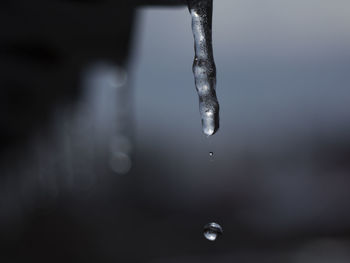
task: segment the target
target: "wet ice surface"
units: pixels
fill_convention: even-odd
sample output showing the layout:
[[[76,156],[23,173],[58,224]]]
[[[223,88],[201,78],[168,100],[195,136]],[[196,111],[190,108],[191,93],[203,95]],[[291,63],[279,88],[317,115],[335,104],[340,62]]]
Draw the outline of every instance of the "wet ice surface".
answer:
[[[192,19],[192,28],[194,39],[195,58],[193,64],[193,72],[195,80],[196,89],[199,97],[199,106],[203,131],[205,135],[209,136],[214,134],[219,129],[219,106],[216,95],[216,68],[213,56],[212,39],[212,20],[213,0],[188,0],[188,6]]]
[[[210,241],[215,241],[219,235],[222,235],[223,233],[222,227],[219,224],[212,222],[204,226],[204,231],[203,233],[205,238]]]

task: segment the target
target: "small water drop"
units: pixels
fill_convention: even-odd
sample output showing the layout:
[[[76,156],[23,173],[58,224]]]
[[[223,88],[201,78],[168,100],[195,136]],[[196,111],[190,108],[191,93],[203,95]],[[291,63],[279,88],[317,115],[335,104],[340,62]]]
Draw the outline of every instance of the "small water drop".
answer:
[[[223,233],[222,227],[218,224],[214,222],[213,222],[206,224],[204,227],[204,231],[203,233],[205,238],[210,241],[215,241],[219,235],[222,235]]]
[[[212,157],[214,156],[214,153],[213,152],[209,152],[209,156]]]

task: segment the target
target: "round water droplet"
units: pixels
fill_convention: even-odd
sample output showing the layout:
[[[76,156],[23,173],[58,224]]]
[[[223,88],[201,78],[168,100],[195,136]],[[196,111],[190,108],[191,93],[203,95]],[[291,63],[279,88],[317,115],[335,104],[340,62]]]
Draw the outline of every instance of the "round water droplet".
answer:
[[[223,233],[222,227],[219,224],[213,222],[206,224],[204,227],[204,231],[203,233],[206,239],[210,241],[215,241],[219,235],[222,235]]]
[[[214,153],[213,152],[209,152],[209,156],[212,157],[214,156]]]

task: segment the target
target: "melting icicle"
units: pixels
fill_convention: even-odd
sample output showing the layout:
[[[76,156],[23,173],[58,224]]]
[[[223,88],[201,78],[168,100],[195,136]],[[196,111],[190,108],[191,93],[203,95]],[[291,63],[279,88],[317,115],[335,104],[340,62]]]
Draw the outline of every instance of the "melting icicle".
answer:
[[[216,68],[213,56],[212,39],[212,20],[213,0],[187,0],[188,6],[192,19],[192,28],[194,39],[194,43],[195,55],[193,65],[193,72],[197,91],[199,98],[199,105],[203,130],[204,134],[208,136],[212,135],[219,129],[219,106],[216,95]]]

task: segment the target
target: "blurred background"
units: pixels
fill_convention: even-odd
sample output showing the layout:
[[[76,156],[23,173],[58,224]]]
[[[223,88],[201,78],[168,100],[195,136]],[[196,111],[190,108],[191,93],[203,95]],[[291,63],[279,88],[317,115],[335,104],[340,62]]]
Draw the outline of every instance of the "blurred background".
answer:
[[[221,108],[221,125],[217,134],[207,139],[202,133],[191,66],[194,54],[189,12],[182,1],[60,1],[37,1],[5,1],[0,9],[0,77],[0,262],[71,262],[286,262],[297,263],[350,261],[350,48],[350,2],[343,0],[326,1],[228,0],[214,1],[213,26],[213,42],[217,73],[217,93]],[[218,222],[225,232],[214,243],[203,238],[203,226],[210,222]]]

